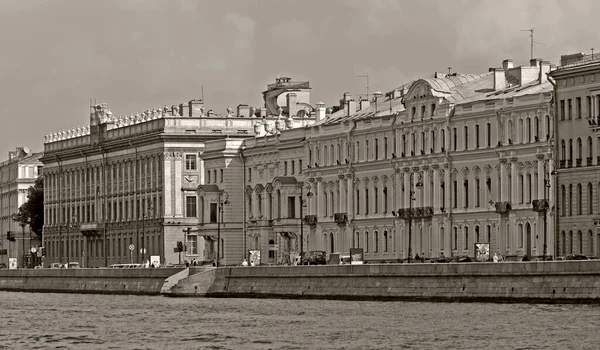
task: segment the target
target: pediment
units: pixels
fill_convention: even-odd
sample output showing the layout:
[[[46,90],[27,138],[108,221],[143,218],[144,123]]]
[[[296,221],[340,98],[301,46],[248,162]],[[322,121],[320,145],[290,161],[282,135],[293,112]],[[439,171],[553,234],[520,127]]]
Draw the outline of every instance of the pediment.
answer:
[[[404,103],[425,98],[429,98],[433,96],[431,86],[427,82],[422,80],[412,85],[407,93],[404,98]]]

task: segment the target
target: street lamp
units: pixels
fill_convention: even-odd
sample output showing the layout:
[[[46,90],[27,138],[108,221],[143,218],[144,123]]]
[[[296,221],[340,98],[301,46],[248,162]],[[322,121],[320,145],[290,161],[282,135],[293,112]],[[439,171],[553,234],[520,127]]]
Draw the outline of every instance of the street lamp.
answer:
[[[70,250],[69,252],[70,244],[70,231],[74,229],[77,225],[77,222],[78,218],[75,214],[72,219],[68,226],[69,228],[66,233],[67,234],[66,239],[66,264],[67,268],[69,267],[70,259]]]
[[[228,199],[229,197],[228,193],[224,190],[220,190],[218,193],[218,208],[217,231],[217,250],[216,267],[218,267],[221,253],[221,246],[220,231],[221,223],[223,219],[223,206],[230,204]]]
[[[409,211],[408,215],[409,217],[408,240],[409,240],[408,245],[408,263],[411,263],[412,253],[412,216],[413,218],[412,202],[416,200],[415,193],[417,192],[413,190],[413,173],[410,176],[409,206]],[[415,185],[419,189],[423,186],[422,182],[418,181]]]
[[[546,261],[547,251],[547,214],[549,207],[547,199],[547,193],[546,191],[550,189],[551,185],[551,181],[547,177],[547,173],[548,172],[544,171],[544,177],[545,175],[544,182],[544,216],[543,221],[544,219],[544,231],[543,254],[543,261]],[[549,174],[552,175],[556,175],[556,171],[554,170]],[[544,163],[544,167],[545,169],[545,165]]]
[[[144,268],[145,266],[145,255],[146,251],[145,244],[145,219],[149,217],[153,212],[153,205],[151,204],[143,215],[142,220],[142,235],[140,251],[141,255],[141,263],[144,264]]]
[[[299,183],[300,189],[300,258],[302,261],[303,257],[303,247],[304,235],[303,236],[304,229],[303,231],[304,225],[304,207],[306,206],[306,202],[304,199],[303,192],[304,184],[305,183],[301,182]],[[306,195],[310,199],[313,195],[313,193],[309,189]]]

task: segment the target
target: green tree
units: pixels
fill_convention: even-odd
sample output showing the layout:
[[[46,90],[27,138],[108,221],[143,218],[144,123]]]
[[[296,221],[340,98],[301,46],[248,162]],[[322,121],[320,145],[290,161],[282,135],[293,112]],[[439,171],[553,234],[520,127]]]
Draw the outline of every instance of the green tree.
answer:
[[[43,177],[41,176],[36,179],[35,184],[28,189],[27,201],[20,207],[18,213],[13,214],[12,219],[20,225],[29,225],[31,230],[42,240],[42,236],[44,221],[44,192]]]

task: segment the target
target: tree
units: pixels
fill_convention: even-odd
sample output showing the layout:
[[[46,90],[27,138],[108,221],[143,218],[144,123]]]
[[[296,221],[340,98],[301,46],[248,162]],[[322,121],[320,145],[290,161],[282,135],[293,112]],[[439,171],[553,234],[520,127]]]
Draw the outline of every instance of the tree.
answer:
[[[44,222],[44,192],[43,177],[41,176],[36,179],[34,186],[29,187],[28,191],[27,200],[19,209],[18,213],[13,214],[12,217],[13,221],[17,222],[22,226],[29,225],[31,230],[42,240],[42,234]]]

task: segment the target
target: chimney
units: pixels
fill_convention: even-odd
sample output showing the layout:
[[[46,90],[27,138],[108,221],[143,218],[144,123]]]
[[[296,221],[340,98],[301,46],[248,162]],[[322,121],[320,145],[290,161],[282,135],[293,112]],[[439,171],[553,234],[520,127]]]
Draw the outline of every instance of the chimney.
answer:
[[[505,73],[504,69],[500,68],[493,68],[494,78],[493,82],[494,86],[494,91],[498,91],[503,89],[506,88],[506,80]]]
[[[296,93],[288,93],[286,97],[287,103],[288,116],[292,117],[296,115],[298,110],[297,103],[297,97]]]
[[[190,117],[200,117],[202,114],[201,108],[204,105],[203,100],[199,99],[197,100],[192,100],[188,102],[188,104],[190,112]]]
[[[347,102],[346,107],[346,115],[349,116],[350,116],[356,113],[357,108],[357,104],[353,99],[349,99]]]
[[[369,107],[370,103],[369,101],[365,99],[361,99],[359,103],[359,110],[363,110],[368,107]]]
[[[513,60],[511,59],[505,59],[502,63],[502,67],[504,71],[508,71],[506,70],[513,68]]]
[[[248,105],[244,104],[241,104],[237,106],[237,117],[246,117],[246,118],[250,116],[250,109]]]
[[[325,119],[326,117],[326,109],[323,102],[320,102],[316,104],[316,122],[318,123]]]
[[[539,83],[542,84],[548,81],[548,79],[546,73],[549,73],[552,69],[552,67],[549,61],[545,61],[541,60],[540,61],[540,62]]]
[[[180,115],[181,116],[191,116],[190,106],[189,104],[187,105],[182,103],[182,104],[179,105]]]
[[[535,59],[530,59],[530,66],[533,67],[539,67],[539,62],[541,62],[541,59],[533,58]]]

